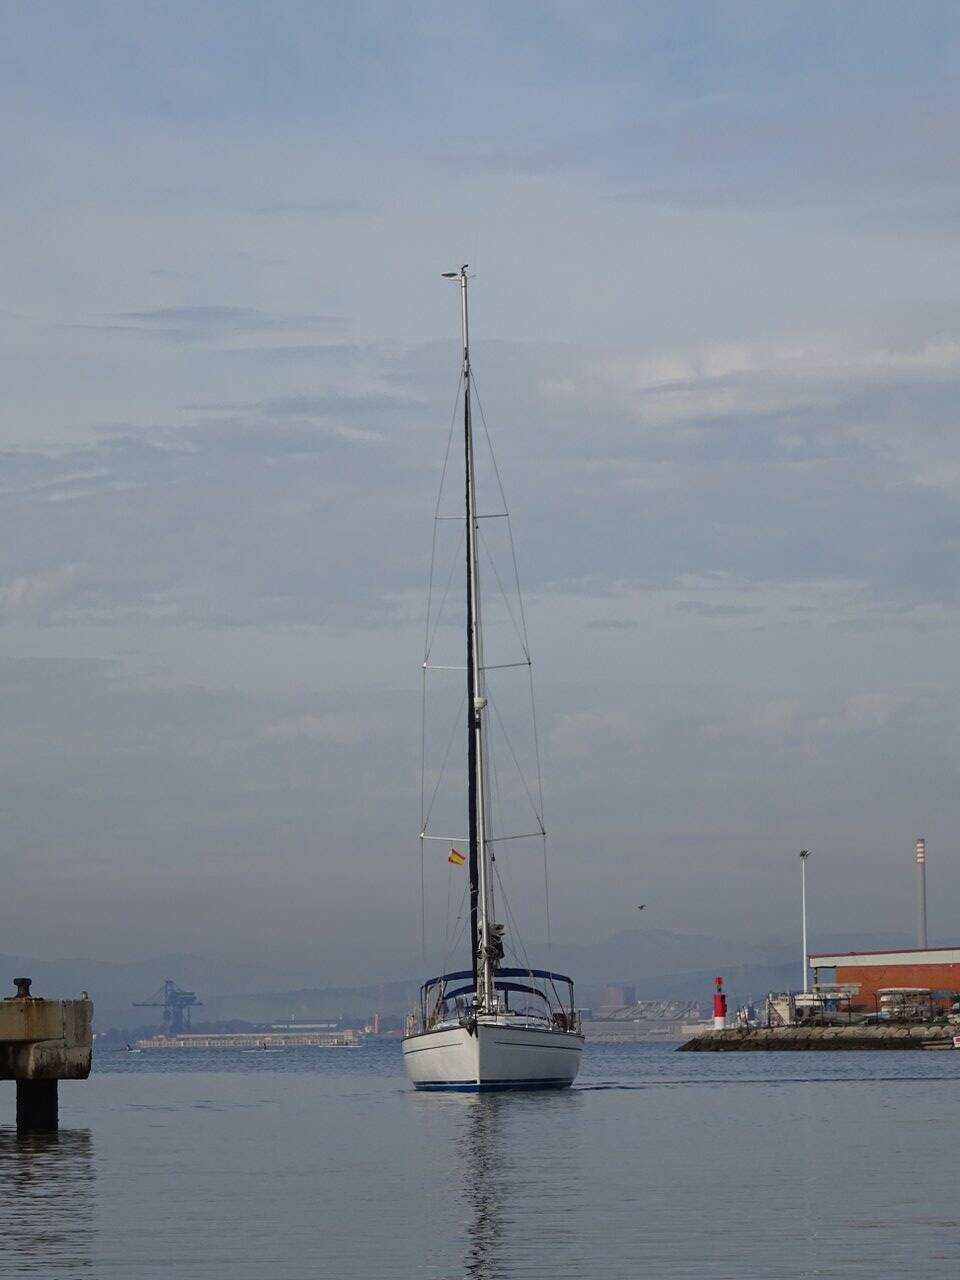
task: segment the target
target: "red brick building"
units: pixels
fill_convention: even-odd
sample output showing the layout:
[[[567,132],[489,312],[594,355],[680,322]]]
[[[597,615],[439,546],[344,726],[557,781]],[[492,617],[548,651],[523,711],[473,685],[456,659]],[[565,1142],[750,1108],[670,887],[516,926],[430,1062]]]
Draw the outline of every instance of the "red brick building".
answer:
[[[930,948],[896,951],[810,954],[809,961],[816,981],[834,981],[845,984],[859,984],[859,991],[851,997],[850,1006],[853,1010],[873,1011],[877,1003],[877,992],[882,989],[901,988],[923,988],[931,991],[960,993],[960,948]]]

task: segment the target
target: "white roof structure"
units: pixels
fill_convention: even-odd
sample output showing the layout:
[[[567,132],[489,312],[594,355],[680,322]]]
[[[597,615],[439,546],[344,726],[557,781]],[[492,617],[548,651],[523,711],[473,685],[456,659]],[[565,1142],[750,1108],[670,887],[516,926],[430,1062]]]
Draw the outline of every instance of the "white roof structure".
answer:
[[[808,961],[812,968],[861,967],[877,967],[903,965],[933,965],[960,964],[960,948],[930,948],[872,952],[824,953],[811,953]]]

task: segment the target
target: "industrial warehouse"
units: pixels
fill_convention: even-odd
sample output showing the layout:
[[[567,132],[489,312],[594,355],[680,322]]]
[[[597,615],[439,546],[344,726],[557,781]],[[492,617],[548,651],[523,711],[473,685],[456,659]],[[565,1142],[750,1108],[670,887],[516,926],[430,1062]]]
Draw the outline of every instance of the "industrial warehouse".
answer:
[[[897,1006],[939,1009],[960,999],[960,948],[914,948],[909,950],[823,954],[811,954],[809,959],[814,975],[814,992],[832,987],[844,993],[843,1003],[851,1012],[869,1015],[894,1010]]]
[[[805,986],[807,1016],[824,1012],[828,1006],[837,1012],[869,1019],[922,1023],[953,1018],[960,1008],[960,948],[929,948],[927,932],[926,841],[921,837],[915,843],[917,947],[908,949],[834,953],[806,953],[806,941],[804,937],[805,971],[812,970],[814,977],[812,993]]]
[[[737,1011],[734,1027],[728,1027],[721,978],[717,979],[713,1030],[701,1032],[681,1047],[686,1050],[776,1049],[960,1049],[960,947],[929,947],[927,938],[926,841],[922,837],[915,843],[917,947],[868,951],[809,952],[807,947],[806,870],[807,850],[801,851],[803,991],[770,992],[760,1013],[749,1007]]]
[[[863,952],[809,954],[807,961],[814,974],[814,990],[823,989],[820,974],[833,972],[832,984],[845,994],[846,1005],[853,1013],[882,1015],[911,1014],[921,1018],[951,1011],[960,996],[960,948],[929,948],[927,944],[926,841],[920,837],[915,847],[917,906],[917,947],[909,949]]]

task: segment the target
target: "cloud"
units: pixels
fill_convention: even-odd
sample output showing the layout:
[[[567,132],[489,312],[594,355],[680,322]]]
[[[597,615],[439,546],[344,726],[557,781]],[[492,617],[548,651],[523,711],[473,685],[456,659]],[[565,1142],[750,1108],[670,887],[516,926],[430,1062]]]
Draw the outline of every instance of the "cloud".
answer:
[[[787,341],[712,344],[690,352],[679,351],[652,355],[623,352],[590,356],[569,368],[565,378],[547,377],[543,392],[558,405],[570,409],[603,408],[641,419],[647,427],[662,427],[732,418],[769,418],[772,414],[795,415],[838,408],[871,389],[960,381],[960,334],[911,335],[899,344],[871,341],[869,335],[829,328],[797,334]],[[786,420],[781,434],[790,432],[793,422]]]
[[[311,314],[298,315],[269,313],[256,308],[207,304],[203,305],[159,307],[145,310],[117,313],[109,321],[70,326],[91,329],[105,333],[131,334],[176,341],[215,341],[247,335],[265,335],[320,332],[333,336],[343,331],[343,321],[340,317]]]
[[[730,930],[781,929],[775,845],[822,840],[838,851],[827,909],[847,928],[869,862],[875,882],[895,882],[901,826],[957,827],[955,637],[960,606],[960,300],[944,244],[959,207],[957,27],[951,7],[877,7],[866,24],[852,6],[733,5],[495,7],[450,16],[437,4],[412,16],[381,2],[337,10],[196,8],[188,28],[164,7],[17,6],[6,26],[4,209],[17,251],[7,262],[0,563],[3,707],[5,888],[11,920],[50,921],[35,886],[66,876],[51,947],[81,932],[91,948],[209,942],[211,918],[240,953],[258,930],[299,949],[329,935],[346,956],[362,917],[367,939],[416,928],[417,732],[422,620],[433,507],[459,368],[457,298],[437,273],[466,258],[473,264],[473,368],[510,501],[539,687],[547,808],[561,872],[551,885],[567,937],[617,927],[626,875],[654,875],[680,927],[711,927],[719,879],[730,885]],[[487,613],[489,653],[514,638],[494,600]],[[443,524],[442,565],[462,566],[455,521]],[[454,607],[440,637],[461,663],[463,639]],[[445,515],[460,512],[463,473],[454,458]],[[492,520],[483,535],[510,570],[510,548]]]
[[[310,740],[340,747],[356,747],[369,740],[379,727],[377,722],[366,721],[354,715],[328,715],[307,714],[293,716],[265,724],[261,731],[264,738],[290,742]]]
[[[58,454],[20,452],[7,470],[6,502],[0,524],[11,576],[2,598],[5,620],[31,612],[65,625],[141,621],[223,626],[360,621],[382,627],[396,614],[395,595],[422,579],[429,529],[429,484],[425,486],[418,540],[398,516],[413,477],[419,465],[410,421],[417,418],[418,404],[394,393],[340,396],[329,393],[214,405],[192,411],[190,423],[145,428],[114,427],[95,442]],[[78,557],[64,568],[64,547]],[[397,519],[399,535],[389,536],[390,520]]]
[[[360,215],[367,215],[379,211],[379,206],[367,200],[353,197],[334,198],[323,200],[292,202],[279,201],[254,207],[249,211],[255,214],[272,217],[278,215],[310,218],[319,217],[354,217]]]
[[[751,703],[731,722],[710,725],[706,731],[710,736],[727,739],[745,734],[757,737],[774,746],[809,754],[821,750],[831,739],[852,738],[886,729],[902,714],[917,704],[917,698],[900,691],[874,691],[852,695],[833,706],[811,704],[809,700],[784,698]]]
[[[559,757],[583,760],[595,760],[599,754],[607,755],[635,746],[642,731],[642,723],[634,720],[622,709],[602,709],[566,713],[557,717],[551,727],[551,746]]]
[[[952,70],[950,37],[942,48],[930,47],[930,32],[917,28],[892,34],[887,20],[856,36],[888,52],[894,39],[903,67],[867,76],[852,73],[841,52],[850,33],[838,30],[836,41],[806,41],[813,28],[800,20],[760,39],[740,40],[728,25],[710,34],[710,59],[693,58],[701,73],[693,79],[684,74],[682,38],[672,50],[680,69],[663,83],[635,76],[630,86],[611,77],[608,94],[599,88],[591,112],[577,115],[558,107],[552,121],[538,121],[534,131],[479,150],[478,162],[486,173],[538,181],[550,176],[596,183],[608,196],[631,203],[684,210],[805,215],[887,232],[942,235],[955,221],[960,189],[947,159],[957,149],[959,96]],[[923,60],[927,72],[921,83],[911,68],[912,58]],[[651,59],[653,75],[671,62]]]
[[[636,629],[639,625],[637,621],[627,618],[604,618],[602,619],[591,619],[585,624],[588,629],[619,631]]]
[[[714,595],[709,583],[764,585],[832,580],[862,593],[834,621],[847,628],[907,614],[929,621],[957,607],[957,560],[950,548],[960,536],[960,447],[954,427],[954,403],[960,384],[960,343],[941,315],[935,332],[901,318],[898,330],[813,330],[748,342],[648,351],[526,345],[520,365],[508,346],[480,350],[485,403],[519,521],[522,576],[528,587],[578,596],[621,592],[628,583],[661,590],[688,582],[694,587],[672,607],[703,619],[756,619],[757,600]],[[65,622],[123,617],[212,625],[250,625],[258,620],[386,624],[413,605],[422,580],[436,479],[450,406],[438,398],[434,348],[366,352],[366,389],[309,386],[274,395],[187,402],[177,424],[101,429],[101,439],[58,455],[25,451],[9,457],[5,535],[12,579],[51,574],[45,615]],[[73,547],[85,579],[60,583],[64,546]],[[637,624],[615,613],[591,620],[597,632]],[[445,511],[459,502],[454,465]],[[481,487],[493,483],[480,446]],[[27,582],[12,590],[11,601],[31,598]]]
[[[721,619],[738,619],[757,615],[761,612],[758,607],[732,603],[722,604],[699,600],[680,600],[674,607],[677,611],[694,614],[702,618]]]
[[[8,617],[30,617],[37,618],[53,613],[74,595],[78,586],[89,573],[89,567],[83,564],[70,563],[32,574],[17,577],[5,584],[0,584],[0,613]]]

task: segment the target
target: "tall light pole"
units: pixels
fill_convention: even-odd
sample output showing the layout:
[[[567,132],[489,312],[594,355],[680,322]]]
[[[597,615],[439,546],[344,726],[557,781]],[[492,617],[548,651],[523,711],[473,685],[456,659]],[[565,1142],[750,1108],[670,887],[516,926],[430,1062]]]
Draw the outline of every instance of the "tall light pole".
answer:
[[[925,875],[925,838],[919,838],[916,842],[917,903],[917,946],[921,949],[927,949],[928,944],[927,935],[927,913]]]
[[[806,882],[806,863],[809,856],[809,850],[802,850],[799,855],[801,862],[802,927],[803,973],[803,993],[807,995],[809,988],[809,974],[807,940]]]

